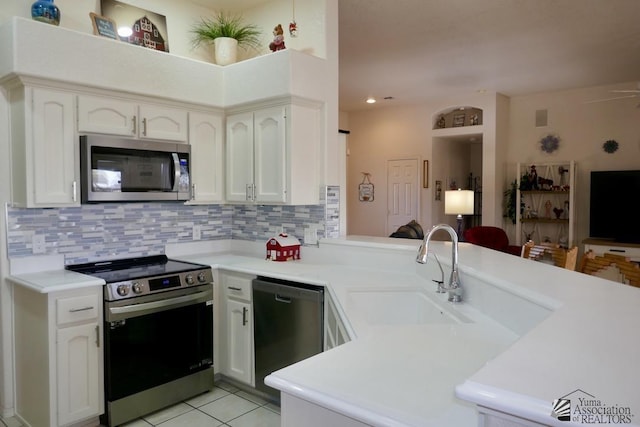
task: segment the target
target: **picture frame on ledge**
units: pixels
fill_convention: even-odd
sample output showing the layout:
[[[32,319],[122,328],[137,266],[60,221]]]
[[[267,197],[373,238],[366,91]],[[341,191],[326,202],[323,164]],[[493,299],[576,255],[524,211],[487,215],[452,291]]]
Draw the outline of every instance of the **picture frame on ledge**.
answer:
[[[116,40],[119,40],[119,37],[117,33],[117,26],[114,20],[104,16],[99,15],[93,12],[89,14],[91,19],[93,27],[93,34],[96,35]]]
[[[114,0],[101,0],[101,12],[103,16],[117,23],[116,31],[121,41],[159,51],[169,52],[169,41],[167,31],[166,16]]]

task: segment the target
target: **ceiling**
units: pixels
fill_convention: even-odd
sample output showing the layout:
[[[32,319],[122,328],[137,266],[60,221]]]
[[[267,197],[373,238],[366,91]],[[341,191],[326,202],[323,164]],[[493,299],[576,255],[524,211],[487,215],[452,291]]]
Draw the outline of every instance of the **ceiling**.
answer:
[[[339,99],[341,112],[394,105],[411,104],[451,97],[468,96],[479,91],[497,92],[510,96],[574,88],[640,81],[640,0],[339,0]],[[219,7],[225,0],[195,0]],[[380,101],[372,105],[363,103],[369,95]],[[249,4],[259,3],[263,0],[243,0]],[[609,93],[603,93],[603,98],[611,97]],[[382,100],[391,96],[394,100]]]

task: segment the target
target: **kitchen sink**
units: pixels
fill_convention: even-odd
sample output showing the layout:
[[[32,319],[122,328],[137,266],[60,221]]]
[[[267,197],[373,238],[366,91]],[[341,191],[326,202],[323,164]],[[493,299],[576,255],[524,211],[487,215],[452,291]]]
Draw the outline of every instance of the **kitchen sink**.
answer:
[[[398,325],[421,324],[444,324],[471,323],[470,319],[455,310],[455,306],[437,300],[436,295],[432,296],[420,289],[391,289],[361,290],[348,290],[347,305],[347,310],[359,317],[367,323],[373,325]]]

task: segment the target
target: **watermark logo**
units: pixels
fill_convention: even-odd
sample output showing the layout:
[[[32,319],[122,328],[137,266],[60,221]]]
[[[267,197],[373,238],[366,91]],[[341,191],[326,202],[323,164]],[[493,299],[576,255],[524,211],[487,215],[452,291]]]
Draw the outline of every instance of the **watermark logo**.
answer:
[[[588,424],[630,424],[634,416],[629,406],[621,406],[617,404],[611,405],[604,402],[592,395],[580,389],[577,389],[553,401],[551,415],[560,421],[571,421],[575,423]]]

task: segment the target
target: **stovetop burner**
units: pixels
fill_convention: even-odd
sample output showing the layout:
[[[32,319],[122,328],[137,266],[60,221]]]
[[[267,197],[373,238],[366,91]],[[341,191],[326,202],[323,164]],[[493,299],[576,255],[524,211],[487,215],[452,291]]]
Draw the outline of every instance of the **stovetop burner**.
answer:
[[[66,266],[66,269],[103,279],[107,284],[105,292],[105,299],[113,300],[145,295],[164,291],[169,289],[213,282],[212,272],[210,266],[170,259],[163,255],[151,256],[72,265]]]

